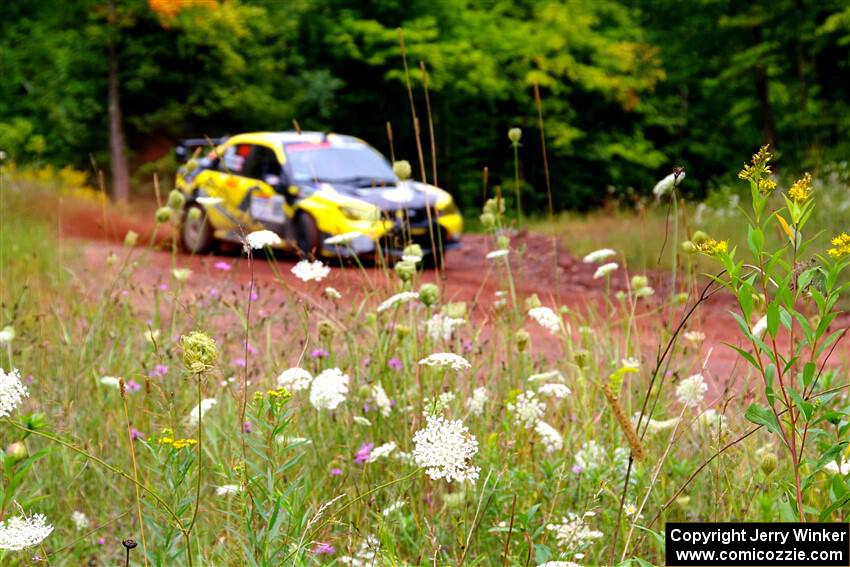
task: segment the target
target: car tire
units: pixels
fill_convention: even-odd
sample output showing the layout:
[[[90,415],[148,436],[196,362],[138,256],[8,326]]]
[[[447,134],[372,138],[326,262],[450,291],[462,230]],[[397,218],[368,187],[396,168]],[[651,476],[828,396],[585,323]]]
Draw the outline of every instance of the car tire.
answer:
[[[196,203],[190,203],[185,207],[180,229],[180,240],[183,250],[192,254],[205,254],[211,251],[215,242],[215,238],[205,210],[202,206]],[[200,217],[193,219],[190,213],[192,209],[200,210]]]
[[[320,233],[315,220],[311,215],[305,212],[300,212],[296,218],[295,225],[295,232],[298,255],[302,258],[316,258],[319,252],[321,243]]]

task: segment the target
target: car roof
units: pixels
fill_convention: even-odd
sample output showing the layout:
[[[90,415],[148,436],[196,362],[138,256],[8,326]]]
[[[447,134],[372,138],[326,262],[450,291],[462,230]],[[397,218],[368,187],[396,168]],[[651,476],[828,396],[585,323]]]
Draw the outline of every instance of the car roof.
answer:
[[[234,135],[227,140],[227,144],[240,143],[266,143],[275,146],[299,143],[320,143],[324,142],[337,143],[361,143],[367,145],[366,142],[354,136],[314,131],[282,131],[280,132],[253,132]]]

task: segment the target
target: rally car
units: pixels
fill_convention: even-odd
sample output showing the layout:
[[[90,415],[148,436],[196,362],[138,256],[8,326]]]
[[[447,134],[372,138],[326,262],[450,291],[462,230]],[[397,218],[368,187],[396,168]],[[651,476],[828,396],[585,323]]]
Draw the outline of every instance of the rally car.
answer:
[[[219,241],[241,242],[244,234],[259,229],[272,230],[281,237],[283,244],[305,257],[364,256],[383,254],[391,258],[398,258],[409,244],[419,244],[425,256],[441,257],[434,252],[458,246],[463,226],[462,217],[451,195],[442,189],[422,183],[399,180],[387,159],[364,141],[347,135],[292,131],[247,133],[219,139],[182,140],[176,154],[184,162],[177,174],[176,185],[187,197],[180,237],[183,248],[193,253],[206,253]],[[200,208],[200,213],[189,214],[192,208]]]

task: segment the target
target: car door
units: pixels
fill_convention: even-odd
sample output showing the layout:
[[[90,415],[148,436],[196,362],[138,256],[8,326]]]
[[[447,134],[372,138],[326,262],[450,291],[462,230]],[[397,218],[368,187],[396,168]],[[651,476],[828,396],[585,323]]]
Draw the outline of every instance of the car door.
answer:
[[[246,210],[251,219],[253,229],[266,228],[282,234],[286,220],[286,215],[284,209],[284,196],[279,192],[279,188],[284,186],[282,166],[276,153],[271,147],[261,144],[254,144],[242,171],[244,187],[244,196],[240,208]]]

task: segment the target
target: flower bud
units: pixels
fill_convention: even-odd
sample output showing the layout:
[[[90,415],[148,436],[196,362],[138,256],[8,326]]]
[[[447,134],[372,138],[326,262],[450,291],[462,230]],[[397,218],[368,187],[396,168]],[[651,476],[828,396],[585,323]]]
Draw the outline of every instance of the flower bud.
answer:
[[[400,261],[395,266],[395,270],[397,274],[402,281],[407,282],[412,279],[416,272],[416,266],[413,262],[407,261]]]
[[[490,213],[494,215],[503,214],[505,211],[505,204],[504,199],[500,198],[489,198],[485,203],[483,210],[486,213]]]
[[[706,242],[710,239],[709,235],[704,231],[698,230],[693,235],[691,239],[693,243],[697,245],[702,244]]]
[[[682,251],[688,254],[692,254],[697,252],[697,248],[694,242],[686,240],[681,243],[681,247]]]
[[[28,457],[28,451],[24,443],[19,441],[20,442],[15,442],[9,445],[6,450],[6,455],[10,457],[15,461],[20,461]]]
[[[436,304],[439,300],[440,294],[439,288],[435,284],[428,283],[421,285],[419,292],[419,299],[424,305],[429,306]]]
[[[648,278],[644,275],[634,275],[631,280],[631,287],[633,291],[636,291],[645,288],[648,284]]]
[[[479,218],[483,226],[488,229],[493,227],[495,224],[495,217],[492,213],[486,212],[481,214]]]
[[[185,203],[185,198],[184,194],[180,191],[175,189],[175,190],[170,191],[167,206],[176,211],[182,210]]]
[[[187,217],[191,220],[198,220],[201,218],[202,214],[201,210],[197,207],[193,207],[189,209],[187,213]]]
[[[515,337],[515,341],[518,352],[524,352],[530,344],[531,337],[527,330],[521,329],[517,331]]]
[[[135,231],[129,230],[125,236],[124,242],[124,246],[129,247],[133,247],[137,244],[139,236]]]
[[[508,133],[508,137],[512,144],[517,145],[522,137],[522,130],[519,128],[514,127],[514,128],[509,129]]]
[[[155,219],[157,223],[164,223],[168,222],[171,218],[172,210],[168,207],[161,207],[155,211]]]
[[[325,341],[332,339],[335,334],[335,329],[333,325],[330,321],[326,320],[321,320],[318,325],[318,332],[321,339]]]
[[[182,336],[180,341],[183,352],[183,362],[186,369],[193,374],[199,374],[211,369],[214,367],[218,353],[217,347],[215,341],[208,335],[202,332],[195,331],[187,335]]]
[[[673,299],[673,303],[678,305],[682,305],[686,304],[689,298],[689,294],[686,292],[681,292],[676,294]]]
[[[772,452],[766,452],[762,454],[759,464],[760,468],[765,475],[768,476],[775,470],[778,464],[778,458],[776,454]]]
[[[423,251],[420,245],[413,243],[415,244],[410,244],[405,247],[403,251],[403,256],[409,256],[413,257],[414,256],[423,257],[424,255]]]
[[[393,171],[396,176],[402,181],[406,180],[410,178],[412,173],[412,168],[410,164],[407,160],[401,160],[393,163]]]
[[[574,357],[574,361],[579,368],[584,369],[589,368],[591,361],[591,357],[589,352],[585,350],[580,350],[575,352]]]

